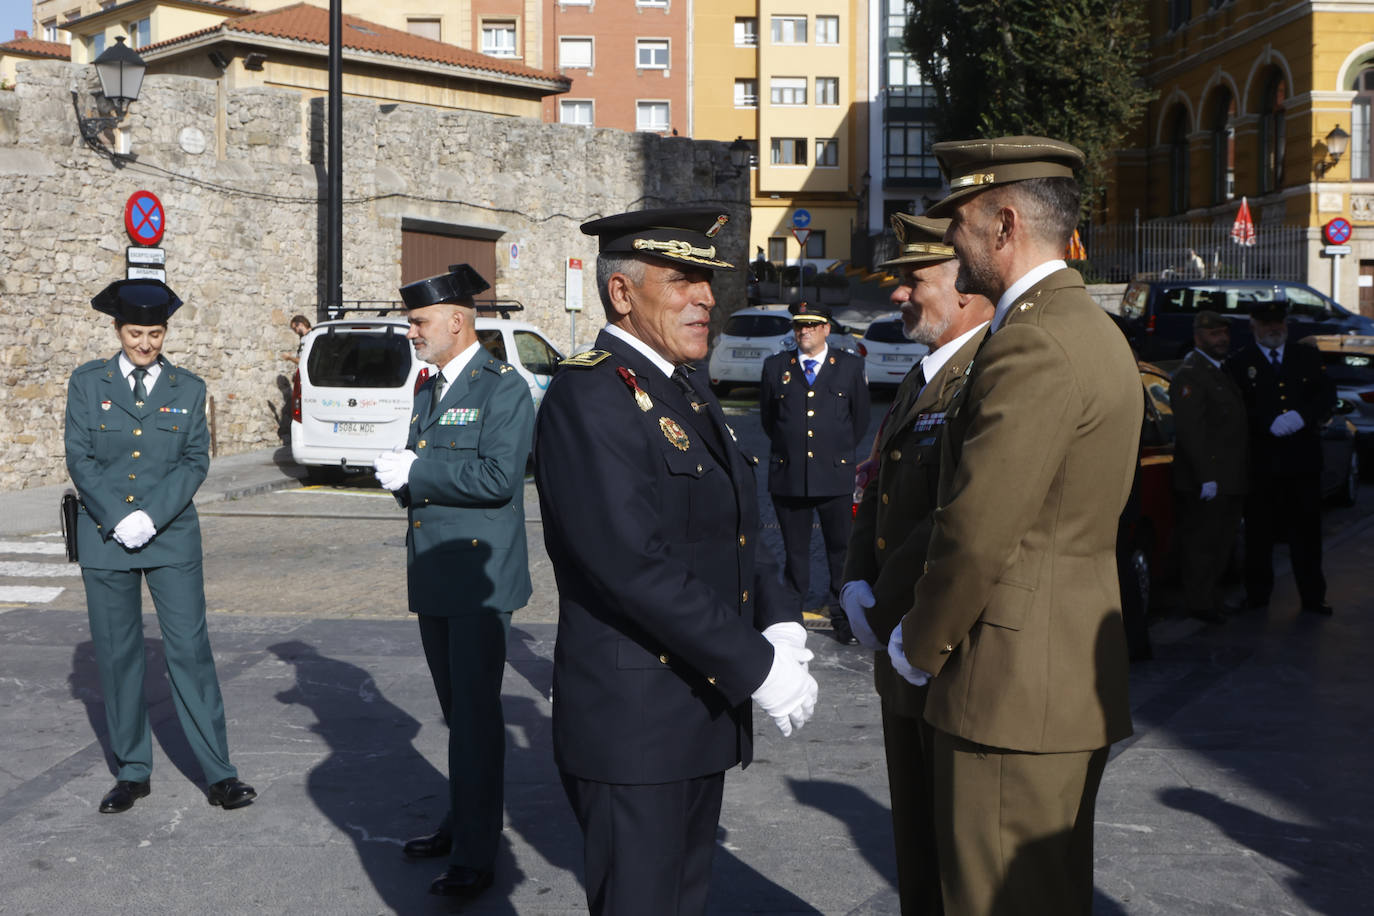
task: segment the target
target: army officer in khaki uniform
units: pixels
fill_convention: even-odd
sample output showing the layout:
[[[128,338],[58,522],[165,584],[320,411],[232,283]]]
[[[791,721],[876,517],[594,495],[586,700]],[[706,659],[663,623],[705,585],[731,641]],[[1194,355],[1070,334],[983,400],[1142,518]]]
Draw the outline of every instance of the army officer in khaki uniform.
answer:
[[[207,801],[227,809],[249,805],[257,794],[240,780],[229,759],[224,709],[207,633],[200,528],[192,499],[209,469],[209,439],[205,415],[205,384],[161,355],[169,317],[182,303],[169,287],[158,280],[119,280],[91,300],[97,310],[112,316],[121,351],[109,359],[87,362],[70,379],[65,422],[66,465],[81,501],[77,522],[78,549],[117,782],[99,804],[101,813],[121,813],[149,794],[152,753],[149,718],[143,692],[145,660],[141,604],[141,583],[146,582],[156,610],[176,714],[207,783]]]
[[[959,293],[954,286],[958,267],[953,248],[941,242],[949,221],[896,213],[892,223],[902,247],[897,257],[881,266],[898,271],[901,281],[890,300],[901,309],[905,336],[929,347],[931,352],[903,379],[875,444],[877,475],[864,490],[848,547],[841,600],[856,635],[865,646],[876,651],[873,679],[881,700],[902,916],[926,916],[943,912],[932,813],[932,731],[922,719],[927,687],[912,685],[894,672],[885,648],[893,628],[911,608],[915,583],[921,573],[936,505],[941,440],[949,405],[965,383],[965,372],[982,342],[994,305],[981,295]]]
[[[449,857],[449,868],[431,883],[431,894],[470,899],[490,887],[503,820],[504,730],[500,693],[511,614],[531,596],[523,506],[524,468],[531,449],[533,409],[528,386],[512,366],[494,357],[477,342],[474,297],[490,287],[470,266],[461,263],[446,273],[401,287],[416,356],[437,369],[416,393],[406,450],[380,455],[375,463],[378,480],[408,509],[407,550],[409,607],[417,616],[423,648],[449,733],[449,801],[443,821],[433,834],[407,841],[403,852],[412,858]]]
[[[1080,150],[1046,138],[1013,137],[935,144],[952,192],[927,214],[952,219],[946,238],[959,256],[958,288],[997,302],[988,337],[973,359],[965,386],[947,410],[934,526],[915,600],[888,643],[895,668],[914,683],[931,679],[923,717],[934,728],[935,818],[945,910],[951,915],[1020,912],[1088,915],[1092,901],[1092,829],[1096,795],[1111,743],[1130,734],[1126,649],[1115,560],[1117,522],[1131,489],[1143,409],[1139,377],[1127,341],[1061,258],[1079,216],[1079,192],[1073,171],[1084,163]]]

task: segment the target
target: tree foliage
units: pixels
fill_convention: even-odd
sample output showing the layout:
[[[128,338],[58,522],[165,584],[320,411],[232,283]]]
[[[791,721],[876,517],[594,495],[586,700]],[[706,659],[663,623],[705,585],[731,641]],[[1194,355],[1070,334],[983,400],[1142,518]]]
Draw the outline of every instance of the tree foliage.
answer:
[[[1105,189],[1109,156],[1123,145],[1154,93],[1143,86],[1140,74],[1145,55],[1146,26],[1138,0],[916,0],[904,34],[906,45],[936,97],[936,133],[941,140],[1023,134],[1053,137],[1073,143],[1085,152],[1086,165],[1081,175],[1086,209]]]

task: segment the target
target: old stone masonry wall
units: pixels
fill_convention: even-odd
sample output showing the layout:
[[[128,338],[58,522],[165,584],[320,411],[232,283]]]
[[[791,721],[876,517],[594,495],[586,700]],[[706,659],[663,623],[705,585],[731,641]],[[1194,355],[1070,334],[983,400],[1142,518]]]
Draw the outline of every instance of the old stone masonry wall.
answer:
[[[18,87],[0,95],[0,487],[12,489],[66,481],[62,432],[67,378],[77,365],[118,351],[109,318],[90,309],[90,296],[126,272],[125,202],[136,190],[151,190],[166,208],[167,282],[186,303],[172,319],[164,353],[207,381],[217,454],[278,445],[294,366],[282,357],[297,347],[286,321],[296,312],[314,317],[323,280],[324,100],[277,89],[223,90],[217,82],[189,77],[149,76],[122,127],[138,159],[119,168],[80,141],[70,91],[76,88],[84,112],[98,99],[93,69],[60,62],[21,63]],[[730,178],[725,144],[349,99],[344,104],[344,300],[392,300],[400,283],[402,227],[471,229],[498,239],[494,296],[523,301],[525,315],[567,353],[587,344],[602,322],[594,281],[595,242],[576,229],[582,220],[630,209],[693,201],[717,203],[734,218],[719,238],[725,257],[744,263],[748,237],[747,176]],[[568,257],[584,259],[584,306],[573,341],[565,301],[565,265]],[[724,275],[716,287],[722,313],[744,302],[743,274]],[[519,257],[511,263],[509,243],[519,244]]]

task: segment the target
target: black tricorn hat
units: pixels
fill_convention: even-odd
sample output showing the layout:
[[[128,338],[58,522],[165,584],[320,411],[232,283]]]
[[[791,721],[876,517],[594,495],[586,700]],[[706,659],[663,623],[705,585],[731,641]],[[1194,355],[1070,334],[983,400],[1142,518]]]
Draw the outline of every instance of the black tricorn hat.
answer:
[[[413,282],[402,287],[399,291],[405,308],[413,309],[441,303],[459,303],[468,302],[491,287],[469,264],[450,265],[449,272]]]
[[[729,216],[718,207],[684,206],[635,211],[609,216],[582,224],[581,232],[599,237],[599,254],[654,257],[686,265],[717,270],[735,270],[735,265],[716,256],[715,235],[729,222]]]
[[[91,303],[96,310],[110,315],[124,323],[149,326],[166,324],[171,314],[184,303],[163,281],[152,279],[126,279],[113,282],[92,298]]]

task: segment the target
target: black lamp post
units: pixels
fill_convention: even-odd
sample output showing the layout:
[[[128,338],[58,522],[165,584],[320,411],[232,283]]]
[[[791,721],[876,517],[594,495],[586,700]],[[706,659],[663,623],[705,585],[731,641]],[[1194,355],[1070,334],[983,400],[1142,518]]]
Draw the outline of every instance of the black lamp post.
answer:
[[[114,129],[124,117],[130,105],[138,99],[147,65],[136,52],[124,44],[125,36],[117,36],[115,45],[106,49],[93,61],[101,86],[102,94],[114,106],[114,117],[86,117],[82,115],[76,89],[72,88],[72,100],[82,138],[94,150],[108,157],[117,166],[136,157],[130,153],[117,153],[107,148],[99,137],[102,132]]]

